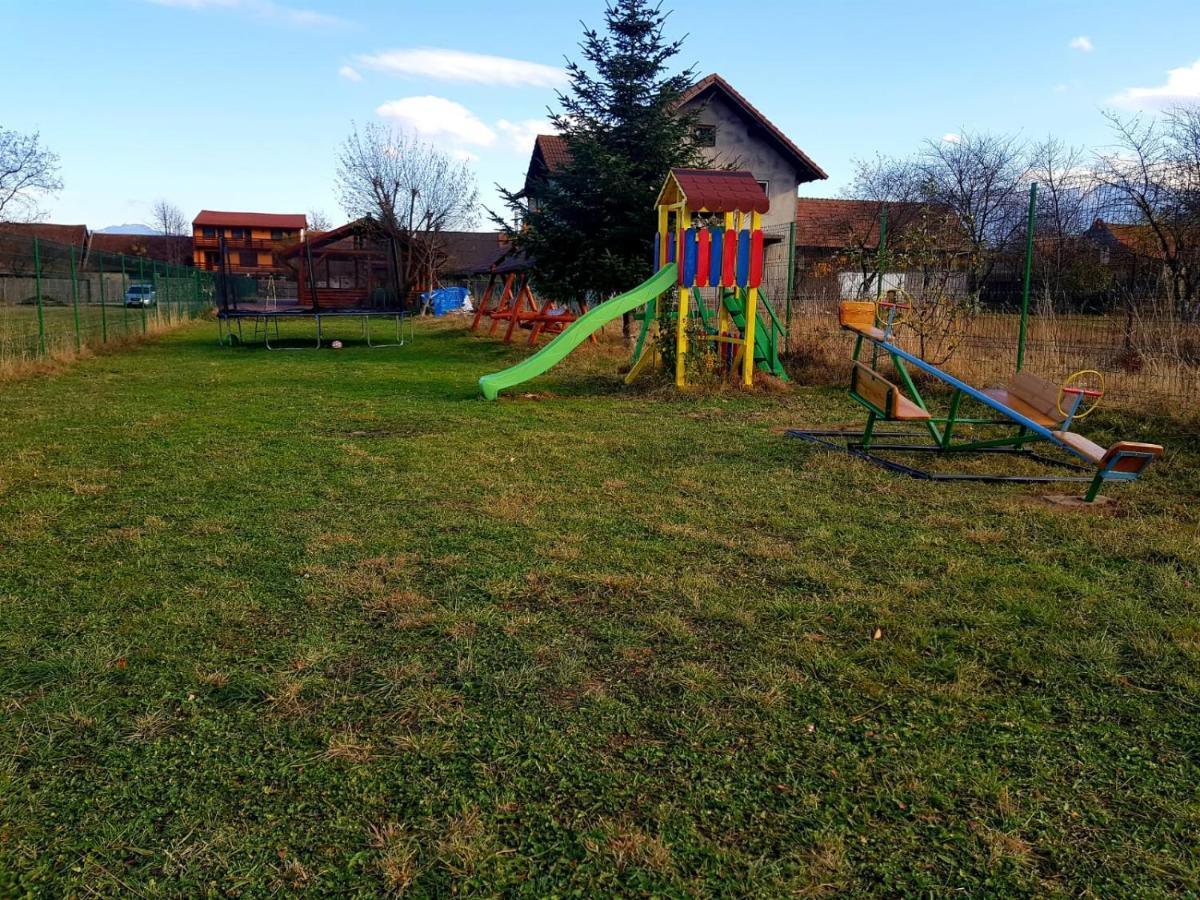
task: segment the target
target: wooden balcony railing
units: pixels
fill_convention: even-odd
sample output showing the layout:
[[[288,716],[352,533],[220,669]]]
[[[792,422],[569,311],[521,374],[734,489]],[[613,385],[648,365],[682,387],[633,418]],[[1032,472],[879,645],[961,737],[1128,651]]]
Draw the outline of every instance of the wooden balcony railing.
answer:
[[[267,251],[280,249],[298,241],[300,236],[296,235],[278,240],[224,237],[224,246],[230,250],[250,249]],[[193,247],[201,249],[219,249],[223,240],[218,237],[204,237],[200,235],[193,235]]]

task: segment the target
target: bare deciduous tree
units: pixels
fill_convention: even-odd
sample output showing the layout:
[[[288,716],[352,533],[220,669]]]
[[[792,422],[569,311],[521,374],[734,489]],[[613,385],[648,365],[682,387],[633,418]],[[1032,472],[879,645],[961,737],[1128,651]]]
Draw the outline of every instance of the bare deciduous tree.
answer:
[[[359,130],[355,128],[343,144],[338,159],[337,185],[343,209],[353,218],[371,217],[390,240],[398,296],[403,299],[414,286],[431,285],[444,253],[441,232],[470,226],[476,214],[477,190],[473,174],[465,162],[456,161],[433,146],[408,133],[372,123]]]
[[[35,220],[39,214],[37,198],[52,194],[62,189],[62,182],[58,175],[60,158],[42,144],[38,133],[24,134],[0,127],[0,222],[19,222]]]
[[[1112,152],[1098,155],[1095,178],[1126,206],[1133,221],[1146,227],[1153,246],[1147,251],[1162,260],[1168,296],[1178,314],[1188,319],[1196,315],[1200,288],[1200,105],[1173,107],[1158,120],[1137,116],[1124,119],[1113,113],[1106,114],[1118,143]]]
[[[322,232],[331,230],[332,226],[331,220],[323,210],[314,209],[309,211],[306,217],[308,230]]]
[[[169,236],[178,236],[187,234],[190,223],[179,207],[162,198],[154,202],[151,213],[152,224],[161,234]]]
[[[188,234],[190,223],[180,208],[165,199],[161,198],[153,203],[151,210],[151,224],[156,230],[169,239],[166,250],[165,260],[175,265],[182,264],[190,254],[190,247],[182,239]]]
[[[968,292],[975,294],[991,272],[1000,252],[1007,250],[1014,239],[1024,228],[1029,167],[1025,145],[1014,136],[964,132],[954,140],[928,140],[914,164],[923,201],[945,206],[954,213],[970,244],[971,253],[968,266]]]
[[[922,218],[922,207],[919,181],[915,164],[912,159],[878,156],[870,160],[856,161],[854,179],[843,195],[847,198],[866,202],[868,211],[866,215],[848,216],[844,224],[845,234],[838,236],[845,240],[846,256],[857,266],[859,279],[857,294],[870,297],[878,290],[875,280],[881,267],[886,270],[891,267],[889,260],[893,255],[897,237]],[[880,227],[886,210],[887,228]]]

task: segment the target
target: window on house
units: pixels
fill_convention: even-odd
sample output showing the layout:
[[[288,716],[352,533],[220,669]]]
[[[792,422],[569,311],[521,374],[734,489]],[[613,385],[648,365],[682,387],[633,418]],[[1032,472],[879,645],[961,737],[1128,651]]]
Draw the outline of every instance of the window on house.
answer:
[[[215,239],[217,236],[217,229],[212,226],[206,226],[201,229],[202,237],[209,239]]]
[[[767,196],[769,196],[769,181],[763,180],[758,180],[757,182]]]
[[[693,131],[693,136],[696,144],[701,147],[715,147],[716,143],[716,127],[713,125],[695,125]]]
[[[258,266],[258,254],[253,251],[239,251],[238,258],[238,262],[239,266],[247,268],[254,268]]]
[[[236,240],[244,240],[249,237],[248,230],[244,228],[232,228],[230,231],[230,238]]]
[[[283,240],[285,236],[285,232],[281,229],[271,229],[271,239],[275,241]]]

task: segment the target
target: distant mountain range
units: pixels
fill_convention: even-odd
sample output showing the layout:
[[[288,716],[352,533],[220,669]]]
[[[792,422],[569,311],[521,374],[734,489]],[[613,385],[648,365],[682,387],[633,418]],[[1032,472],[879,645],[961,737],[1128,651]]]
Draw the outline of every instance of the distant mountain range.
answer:
[[[98,229],[97,233],[114,234],[141,235],[159,235],[161,232],[143,224],[132,224],[113,225]]]

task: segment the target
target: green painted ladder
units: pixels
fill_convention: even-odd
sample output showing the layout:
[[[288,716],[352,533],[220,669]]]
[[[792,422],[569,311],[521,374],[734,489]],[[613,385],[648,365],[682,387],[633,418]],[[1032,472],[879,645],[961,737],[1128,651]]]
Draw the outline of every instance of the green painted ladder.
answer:
[[[754,351],[755,364],[760,370],[786,381],[788,377],[779,357],[779,343],[784,330],[774,311],[764,295],[760,292],[757,306],[766,312],[766,322],[760,320],[757,327]],[[734,324],[744,336],[746,328],[744,295],[742,291],[725,291],[722,295],[722,301]]]

